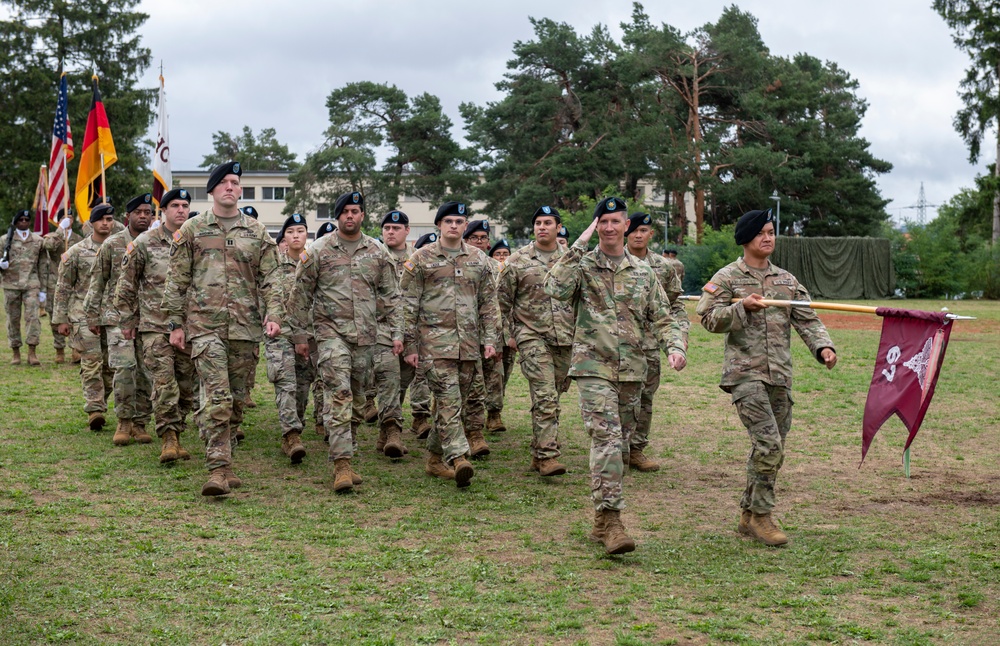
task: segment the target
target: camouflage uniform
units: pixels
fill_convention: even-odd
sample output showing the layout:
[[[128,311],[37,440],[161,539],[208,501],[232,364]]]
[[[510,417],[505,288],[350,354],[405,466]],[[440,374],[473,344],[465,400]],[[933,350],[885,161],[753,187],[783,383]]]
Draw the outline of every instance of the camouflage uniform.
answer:
[[[541,257],[533,242],[511,255],[502,267],[499,279],[498,297],[505,333],[508,338],[513,337],[517,344],[522,372],[528,382],[532,405],[532,454],[536,459],[555,458],[560,455],[558,434],[559,426],[559,397],[569,386],[568,374],[574,329],[574,312],[571,304],[551,298],[544,292],[543,285],[546,274],[565,252],[558,244],[547,262]]]
[[[816,358],[822,363],[821,350],[834,346],[825,328],[812,309],[806,308],[769,307],[757,312],[746,312],[742,302],[731,303],[733,298],[744,298],[754,293],[769,299],[810,301],[808,292],[793,275],[769,262],[766,270],[751,269],[742,258],[719,270],[704,287],[697,308],[703,327],[710,332],[725,333],[724,363],[720,387],[731,396],[741,420],[747,429],[752,444],[747,463],[747,485],[740,503],[742,509],[758,514],[768,514],[775,505],[774,487],[777,474],[783,463],[785,439],[790,428],[792,401],[790,394],[792,383],[790,337],[793,326]]]
[[[25,322],[27,345],[33,347],[39,344],[40,331],[39,308],[39,292],[42,286],[48,283],[48,265],[42,252],[43,239],[35,233],[29,232],[25,240],[21,240],[16,231],[11,231],[12,238],[7,270],[0,270],[4,294],[8,339],[10,348],[20,348],[22,344],[21,331],[22,308]],[[7,240],[5,235],[3,242],[5,247]]]
[[[654,335],[650,333],[644,337],[642,346],[647,362],[647,370],[642,390],[636,429],[631,438],[630,447],[632,451],[643,451],[648,444],[652,415],[654,396],[660,385],[661,373],[661,363],[660,352]],[[681,327],[683,347],[687,349],[690,321],[683,303],[678,298],[682,292],[681,281],[674,268],[667,259],[653,253],[647,253],[646,258],[640,259],[651,267],[670,304],[670,311]]]
[[[449,463],[470,451],[466,435],[475,432],[481,433],[485,423],[485,408],[468,400],[475,382],[482,379],[480,346],[497,346],[499,334],[499,312],[496,299],[496,281],[492,265],[486,255],[463,241],[457,255],[443,248],[440,242],[431,243],[420,249],[405,263],[401,288],[404,300],[404,356],[417,354],[434,398],[435,428],[429,435],[427,447],[432,454],[442,456]]]
[[[80,371],[86,412],[106,412],[107,400],[111,393],[113,373],[108,364],[108,347],[105,327],[96,336],[88,329],[83,304],[84,298],[89,287],[91,271],[102,243],[97,242],[89,235],[80,242],[62,254],[54,306],[53,321],[57,325],[67,323],[73,326],[69,344],[81,354]]]
[[[168,431],[174,431],[179,435],[184,431],[186,418],[193,406],[195,383],[195,371],[188,347],[181,351],[169,344],[168,318],[161,306],[168,273],[171,235],[164,226],[139,234],[128,248],[122,260],[123,269],[116,286],[115,309],[120,313],[120,329],[135,329],[140,342],[142,359],[151,379],[156,434],[161,437]]]
[[[596,510],[620,510],[624,508],[622,481],[624,463],[622,453],[628,451],[630,438],[636,424],[642,384],[646,370],[645,355],[642,350],[642,339],[651,330],[664,352],[685,355],[680,327],[669,311],[668,301],[651,268],[627,253],[617,266],[598,248],[588,253],[586,243],[578,239],[557,262],[544,279],[544,291],[554,298],[575,303],[576,323],[569,375],[575,379],[579,390],[583,422],[591,438],[590,464],[592,499]]]
[[[224,231],[212,210],[190,219],[172,237],[168,277],[162,305],[170,324],[183,325],[201,386],[200,407],[196,416],[205,445],[208,470],[232,466],[231,433],[242,421],[248,374],[254,364],[253,349],[260,344],[263,325],[258,307],[261,293],[266,304],[268,321],[279,323],[284,316],[283,295],[279,279],[277,247],[265,226],[241,212],[228,231]]]
[[[54,297],[57,287],[59,268],[61,256],[66,250],[84,239],[78,233],[71,231],[68,239],[61,228],[47,234],[43,238],[43,253],[47,267],[48,282],[42,286],[48,297],[44,306],[49,317],[51,330],[53,337],[53,347],[57,350],[65,350],[67,337],[58,333],[58,326],[53,319],[54,313]]]
[[[305,411],[308,400],[308,389],[315,377],[315,373],[309,360],[305,360],[295,354],[291,336],[291,325],[284,323],[279,337],[265,338],[264,342],[267,376],[268,380],[273,384],[279,420],[283,437],[293,432],[301,433],[303,429]],[[284,253],[279,252],[278,275],[283,294],[290,295],[294,284],[297,262]]]
[[[405,363],[403,354],[397,356],[392,354],[392,325],[388,318],[390,309],[381,298],[378,303],[378,335],[374,353],[373,380],[373,387],[376,391],[378,403],[380,428],[385,429],[394,424],[402,430],[402,402],[405,396],[405,390],[401,383],[401,376],[408,367],[411,373],[410,378],[412,382],[412,367]],[[386,253],[392,266],[398,284],[402,277],[404,263],[414,251],[408,243],[402,254],[398,254],[390,249],[386,248]],[[394,312],[398,309],[397,315],[402,316],[401,308],[391,308]]]
[[[336,231],[323,237],[301,256],[289,302],[292,337],[296,344],[307,343],[311,336],[317,340],[319,359],[318,368],[324,387],[325,425],[329,441],[329,461],[352,457],[356,448],[356,428],[363,421],[360,416],[365,403],[365,383],[372,364],[372,356],[377,334],[376,311],[379,298],[385,303],[392,338],[401,340],[396,273],[383,246],[369,236],[362,235],[353,256],[345,247]]]
[[[682,286],[685,276],[685,266],[679,259],[667,257],[663,259],[671,265],[674,269],[678,277]]]
[[[113,385],[115,400],[115,413],[120,420],[130,420],[140,428],[144,428],[149,422],[152,413],[150,381],[142,362],[142,352],[137,341],[125,339],[119,326],[120,317],[115,305],[115,288],[124,267],[123,261],[133,242],[131,230],[127,228],[108,237],[98,252],[91,272],[89,288],[83,305],[88,327],[105,327],[108,347],[108,362],[114,373]]]

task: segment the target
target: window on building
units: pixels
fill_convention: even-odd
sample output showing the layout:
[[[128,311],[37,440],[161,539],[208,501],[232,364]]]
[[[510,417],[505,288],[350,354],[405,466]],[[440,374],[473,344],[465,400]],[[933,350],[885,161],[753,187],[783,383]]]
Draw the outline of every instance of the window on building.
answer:
[[[242,199],[247,200],[252,200],[256,199],[256,187],[243,187]]]
[[[194,201],[204,201],[208,199],[207,190],[203,187],[198,187],[191,189],[191,191]]]
[[[285,201],[289,196],[290,198],[291,191],[290,187],[262,187],[262,200],[279,201]]]
[[[327,220],[331,219],[330,207],[330,203],[319,203],[316,205],[317,211],[317,216],[316,216],[318,220]]]

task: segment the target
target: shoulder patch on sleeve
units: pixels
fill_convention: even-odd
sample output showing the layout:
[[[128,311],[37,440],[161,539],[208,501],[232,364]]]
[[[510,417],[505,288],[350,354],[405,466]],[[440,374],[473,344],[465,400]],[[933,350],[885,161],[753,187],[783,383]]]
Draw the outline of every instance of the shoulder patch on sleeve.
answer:
[[[299,263],[303,265],[307,263],[310,257],[307,251],[303,250],[300,254]]]
[[[709,281],[703,288],[703,290],[711,294],[715,294],[720,288],[719,286]]]
[[[129,242],[127,245],[125,252],[126,255],[130,255],[134,250],[135,249],[134,242]]]
[[[183,239],[183,237],[180,230],[178,230],[173,233],[172,238],[175,243],[181,243]]]
[[[61,262],[66,262],[69,256],[68,250],[67,252],[64,252],[61,256]]]
[[[414,272],[415,268],[415,266],[412,260],[408,259],[407,261],[403,263],[403,267],[408,271],[410,272]]]

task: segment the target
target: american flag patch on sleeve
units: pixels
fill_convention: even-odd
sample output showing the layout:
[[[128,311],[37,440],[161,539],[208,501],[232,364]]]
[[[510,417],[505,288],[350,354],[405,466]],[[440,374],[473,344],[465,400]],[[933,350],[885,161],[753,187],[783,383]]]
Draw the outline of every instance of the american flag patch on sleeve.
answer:
[[[405,269],[406,269],[411,272],[413,272],[415,267],[411,260],[407,260],[403,265]]]
[[[719,286],[709,281],[703,288],[703,290],[711,294],[715,294],[720,288]]]
[[[179,244],[182,240],[182,235],[180,231],[180,230],[174,232],[172,237],[174,242]]]

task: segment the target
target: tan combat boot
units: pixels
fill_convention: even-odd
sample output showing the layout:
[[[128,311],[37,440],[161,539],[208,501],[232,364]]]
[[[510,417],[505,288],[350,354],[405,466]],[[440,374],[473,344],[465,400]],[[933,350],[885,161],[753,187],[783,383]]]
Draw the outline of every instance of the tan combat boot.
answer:
[[[425,471],[428,475],[444,479],[455,480],[455,471],[451,468],[442,460],[442,456],[434,453],[429,453],[428,459],[425,467]]]
[[[362,412],[362,417],[366,423],[374,423],[378,418],[378,410],[374,399],[368,399]]]
[[[414,414],[411,430],[417,437],[417,439],[426,439],[431,429],[430,419],[428,415],[418,414]]]
[[[402,458],[407,451],[401,437],[401,430],[397,423],[393,421],[386,424],[385,430],[379,433],[384,433],[385,437],[383,452],[387,457],[394,459]]]
[[[327,436],[325,426],[322,422],[316,421],[315,426],[316,434],[321,437],[325,440]]]
[[[741,513],[741,517],[738,524],[738,532],[742,535],[749,536],[751,535],[749,527],[749,523],[753,513],[748,510],[743,510]]]
[[[152,442],[152,437],[147,431],[145,425],[140,425],[132,421],[130,429],[130,434],[138,443],[147,444]]]
[[[471,480],[474,475],[474,470],[470,462],[461,455],[453,460],[452,467],[454,470],[457,487],[462,488],[467,487],[471,484]]]
[[[604,543],[605,533],[605,524],[603,510],[595,510],[594,515],[594,521],[591,533],[589,535],[590,540],[600,543]]]
[[[507,430],[505,425],[502,420],[500,411],[493,411],[488,413],[488,418],[486,424],[486,430],[493,433],[499,433],[504,432]]]
[[[104,413],[99,411],[94,411],[89,413],[88,420],[88,424],[90,429],[96,432],[102,430],[106,423],[106,419]]]
[[[231,465],[230,466],[222,467],[227,483],[230,489],[236,489],[242,487],[242,481],[234,472]]]
[[[380,427],[378,437],[376,441],[376,451],[379,453],[384,453],[384,449],[386,442],[387,435],[384,427]]]
[[[299,432],[294,431],[289,433],[282,438],[282,450],[285,455],[290,458],[291,464],[300,464],[306,454],[306,450],[301,441]]]
[[[355,486],[362,484],[363,480],[360,474],[353,469],[352,465],[350,469],[351,473],[352,481]]]
[[[65,352],[64,348],[57,348],[56,353],[55,364],[65,364]]]
[[[650,459],[640,450],[632,449],[629,453],[629,458],[626,465],[631,468],[643,472],[652,472],[660,469],[660,464]]]
[[[635,542],[627,534],[620,518],[620,512],[616,510],[603,509],[604,527],[604,534],[603,541],[606,553],[614,555],[631,552],[635,550]]]
[[[28,345],[28,364],[32,366],[37,366],[41,365],[41,363],[37,356],[36,351],[36,346],[32,346]]]
[[[20,348],[12,348],[12,354],[11,365],[20,365],[22,360],[21,361],[21,357]]]
[[[257,407],[257,405],[249,393],[245,398],[243,405],[245,409],[253,409]]]
[[[346,458],[339,458],[334,460],[335,471],[334,476],[334,491],[339,492],[347,492],[352,491],[354,485],[352,477],[352,470],[350,464],[350,460]]]
[[[132,440],[131,429],[132,421],[128,420],[119,419],[113,438],[113,444],[116,446],[125,446],[130,444]]]
[[[230,493],[231,489],[226,477],[225,467],[217,467],[210,472],[210,478],[203,486],[201,492],[202,496],[218,496]]]
[[[181,445],[180,440],[180,435],[179,431],[176,435],[177,444],[176,446],[177,454],[179,459],[187,460],[191,460],[191,454]]]
[[[233,432],[234,436],[236,440],[241,441],[245,439],[245,434],[242,429],[241,426],[237,426]]]
[[[79,364],[81,361],[81,355],[76,349],[72,349],[71,360],[71,364]]]
[[[160,464],[176,461],[179,457],[177,449],[179,445],[176,431],[168,430],[163,433],[162,439],[161,452],[159,459]]]
[[[473,458],[484,457],[490,454],[490,450],[481,431],[471,431],[466,435],[470,450],[470,454]]]
[[[543,458],[541,459],[537,459],[537,464],[533,458],[533,466],[540,475],[544,477],[550,477],[566,474],[566,467],[555,458]]]
[[[747,525],[749,531],[749,535],[761,542],[769,546],[780,546],[788,543],[788,538],[773,522],[771,513],[761,514],[753,513]]]

